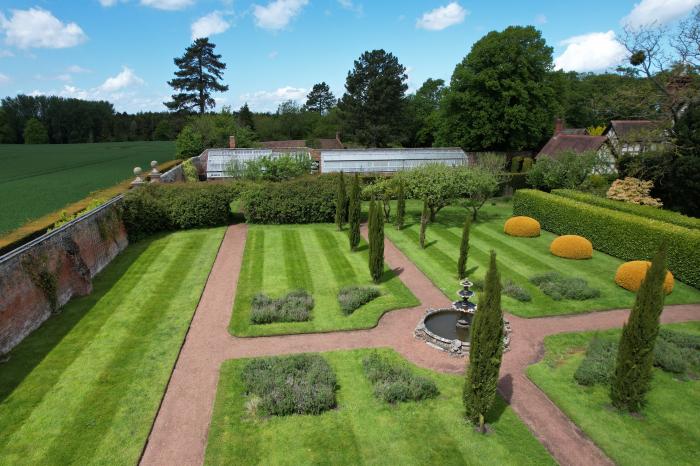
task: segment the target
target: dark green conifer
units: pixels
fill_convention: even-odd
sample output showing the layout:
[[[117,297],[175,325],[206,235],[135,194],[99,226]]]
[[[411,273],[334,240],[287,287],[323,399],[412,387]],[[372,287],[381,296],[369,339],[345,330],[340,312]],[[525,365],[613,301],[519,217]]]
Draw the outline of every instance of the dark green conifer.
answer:
[[[467,215],[464,222],[460,246],[460,253],[457,266],[458,278],[462,279],[466,277],[466,268],[468,255],[469,245],[469,237],[470,233],[471,219],[469,215]]]
[[[346,213],[345,211],[346,207],[347,195],[344,178],[343,172],[341,171],[338,179],[336,196],[335,203],[336,201],[335,223],[338,230],[341,231],[346,217]]]
[[[360,242],[360,231],[361,203],[359,179],[357,173],[356,173],[353,179],[350,192],[349,200],[348,215],[349,227],[348,236],[351,250],[355,252]]]
[[[399,180],[398,184],[397,197],[397,212],[395,220],[395,225],[396,229],[400,230],[403,228],[405,219],[405,197],[404,184],[402,180]]]
[[[375,200],[370,201],[369,216],[369,266],[370,274],[375,283],[379,282],[383,273],[384,263],[384,219],[381,207],[376,205]]]
[[[419,242],[421,248],[425,248],[426,231],[428,223],[430,219],[430,212],[428,206],[427,200],[424,200],[422,214],[421,213],[420,225]]]

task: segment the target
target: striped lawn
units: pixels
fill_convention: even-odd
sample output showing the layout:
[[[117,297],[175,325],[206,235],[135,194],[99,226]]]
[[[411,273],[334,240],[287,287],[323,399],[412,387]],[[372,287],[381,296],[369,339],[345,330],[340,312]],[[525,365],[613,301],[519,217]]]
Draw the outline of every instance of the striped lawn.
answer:
[[[314,224],[310,225],[253,225],[249,227],[242,268],[239,279],[230,329],[234,335],[245,336],[317,332],[374,327],[382,314],[390,310],[415,306],[420,303],[392,271],[386,267],[382,281],[378,286],[383,295],[358,309],[350,317],[343,314],[337,301],[337,294],[342,287],[352,285],[373,285],[369,274],[367,246],[364,240],[357,252],[350,252],[346,231],[338,232],[332,224]],[[295,289],[305,289],[313,296],[315,303],[310,321],[297,323],[279,323],[256,325],[250,324],[250,306],[253,296],[259,292],[274,297],[279,297]]]
[[[340,387],[337,393],[338,408],[317,416],[311,415],[274,416],[263,419],[252,417],[246,409],[246,399],[240,373],[248,360],[228,360],[222,367],[204,464],[211,465],[235,464],[240,465],[357,465],[361,464],[384,465],[544,465],[555,464],[548,453],[500,397],[488,422],[493,430],[488,436],[478,433],[464,420],[462,397],[463,377],[436,373],[410,365],[413,370],[434,380],[441,393],[436,399],[390,405],[374,398],[372,386],[363,374],[362,361],[372,350],[355,350],[323,353],[335,372]],[[407,364],[394,350],[382,349],[381,353],[387,357]]]
[[[617,268],[623,261],[595,250],[591,260],[570,260],[553,256],[549,251],[549,245],[556,235],[543,231],[541,236],[536,238],[514,238],[503,233],[503,224],[512,214],[512,206],[508,203],[487,204],[479,213],[479,221],[472,226],[467,269],[478,266],[472,277],[483,278],[488,261],[489,250],[497,251],[499,269],[504,282],[509,279],[525,288],[533,298],[526,304],[503,295],[503,306],[508,312],[525,317],[562,314],[631,307],[635,295],[614,284],[614,275]],[[438,213],[435,223],[428,226],[425,250],[419,247],[419,222],[421,203],[410,200],[407,204],[407,227],[400,231],[390,227],[385,230],[387,235],[449,298],[456,298],[455,292],[459,289],[456,272],[462,226],[467,210],[455,206],[446,207]],[[582,301],[554,301],[529,282],[531,276],[552,271],[557,271],[567,276],[584,278],[593,287],[602,291],[599,298]],[[700,291],[676,280],[674,292],[666,298],[666,304],[676,304],[700,302]]]
[[[173,233],[131,245],[95,279],[93,294],[72,301],[11,352],[9,361],[0,365],[0,464],[89,464],[132,465],[137,463],[182,343],[225,231],[219,228]]]

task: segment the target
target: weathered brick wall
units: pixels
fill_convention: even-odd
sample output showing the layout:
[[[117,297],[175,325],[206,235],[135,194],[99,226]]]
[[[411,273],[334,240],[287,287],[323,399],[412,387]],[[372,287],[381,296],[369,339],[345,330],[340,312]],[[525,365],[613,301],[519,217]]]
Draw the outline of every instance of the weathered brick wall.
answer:
[[[93,212],[77,219],[5,255],[0,258],[0,355],[6,353],[20,342],[74,296],[86,295],[92,291],[92,278],[116,257],[129,244],[119,211],[119,197],[109,203]],[[47,282],[55,282],[55,292],[51,293]]]

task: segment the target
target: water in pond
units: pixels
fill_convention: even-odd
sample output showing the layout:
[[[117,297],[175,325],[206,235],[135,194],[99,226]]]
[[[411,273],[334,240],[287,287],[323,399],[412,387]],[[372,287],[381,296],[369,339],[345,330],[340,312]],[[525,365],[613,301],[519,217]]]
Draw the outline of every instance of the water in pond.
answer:
[[[450,340],[458,339],[464,342],[469,342],[469,333],[473,315],[462,312],[450,310],[445,310],[429,315],[425,320],[425,327],[434,334]],[[457,325],[457,320],[466,319],[469,323],[470,327],[461,327]]]

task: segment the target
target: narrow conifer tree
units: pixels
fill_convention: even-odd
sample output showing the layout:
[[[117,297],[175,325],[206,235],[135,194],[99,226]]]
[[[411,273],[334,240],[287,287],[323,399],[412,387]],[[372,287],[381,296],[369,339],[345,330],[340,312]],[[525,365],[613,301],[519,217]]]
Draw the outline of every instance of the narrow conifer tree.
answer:
[[[369,216],[369,266],[370,274],[375,283],[379,283],[383,274],[384,262],[384,219],[381,207],[376,205],[375,200],[370,201]]]
[[[341,170],[337,184],[336,201],[335,223],[338,230],[342,230],[346,215],[345,211],[346,207],[346,198],[347,196],[343,173]]]
[[[349,229],[348,234],[350,247],[352,251],[356,250],[360,242],[360,228],[361,206],[359,179],[356,172],[352,183],[350,193],[348,213]]]
[[[397,212],[395,220],[395,225],[396,229],[400,230],[403,228],[405,219],[405,197],[404,184],[402,180],[399,180],[397,196]]]
[[[466,268],[468,255],[469,245],[469,237],[470,233],[471,219],[469,215],[466,215],[463,227],[461,240],[460,247],[460,253],[457,266],[458,278],[461,279],[465,278],[466,274]]]
[[[493,405],[496,395],[498,379],[502,357],[504,331],[501,304],[501,290],[500,275],[497,269],[495,252],[491,250],[490,264],[485,278],[484,291],[480,294],[477,309],[472,324],[471,332],[469,362],[463,395],[463,400],[467,416],[470,421],[479,426],[480,432],[485,433],[485,417]]]
[[[619,409],[631,412],[639,412],[645,404],[645,397],[651,385],[653,357],[655,342],[659,332],[659,319],[663,308],[665,295],[663,285],[666,274],[666,243],[664,243],[656,254],[648,271],[637,293],[628,321],[623,327],[611,389],[611,399],[614,406]]]
[[[427,226],[430,218],[430,212],[429,212],[427,200],[424,200],[422,214],[421,213],[420,225],[419,242],[421,248],[425,248],[425,239]]]

